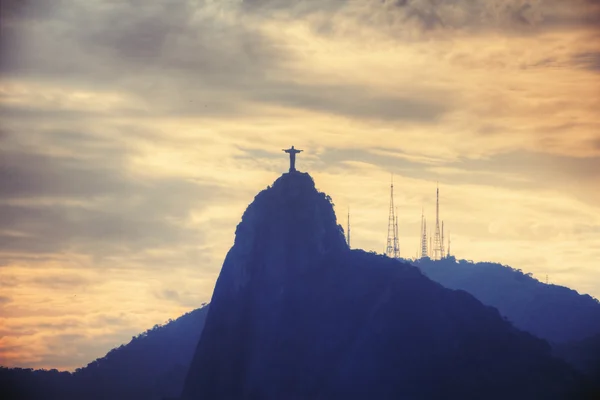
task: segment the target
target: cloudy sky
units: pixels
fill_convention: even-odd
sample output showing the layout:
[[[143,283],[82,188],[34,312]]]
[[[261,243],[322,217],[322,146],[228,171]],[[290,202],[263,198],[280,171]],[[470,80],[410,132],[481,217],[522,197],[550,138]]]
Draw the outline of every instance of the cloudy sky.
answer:
[[[394,172],[402,256],[416,255],[422,206],[430,223],[434,220],[436,180],[441,190],[441,213],[452,240],[452,251],[458,258],[505,263],[600,299],[600,0],[121,0],[79,0],[31,1],[2,0],[0,42],[0,365],[70,369],[82,366],[142,331],[210,301],[212,289],[242,212],[255,195],[286,170],[288,159],[280,150],[293,144],[305,150],[298,158],[298,169],[312,173],[318,188],[333,197],[340,221],[351,207],[353,246],[382,252],[386,240],[390,174]]]

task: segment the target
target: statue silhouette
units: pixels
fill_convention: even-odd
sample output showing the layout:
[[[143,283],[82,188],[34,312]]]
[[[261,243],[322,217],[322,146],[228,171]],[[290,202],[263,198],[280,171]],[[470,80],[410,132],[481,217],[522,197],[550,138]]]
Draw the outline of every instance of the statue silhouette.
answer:
[[[296,154],[297,154],[303,151],[304,150],[298,150],[293,147],[295,146],[293,146],[289,149],[283,149],[282,151],[289,153],[290,157],[290,165],[289,172],[293,172],[297,170],[295,168],[295,164]]]

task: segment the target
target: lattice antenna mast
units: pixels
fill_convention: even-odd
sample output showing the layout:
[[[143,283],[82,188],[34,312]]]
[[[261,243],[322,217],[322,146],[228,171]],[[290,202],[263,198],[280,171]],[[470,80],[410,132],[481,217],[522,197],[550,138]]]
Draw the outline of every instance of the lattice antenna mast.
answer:
[[[424,210],[422,209],[421,231],[420,244],[420,248],[421,252],[420,254],[421,258],[429,257],[428,256],[427,235],[426,218],[425,220],[424,214]]]
[[[433,250],[432,239],[433,239],[431,235],[429,235],[429,257],[433,259],[434,253],[433,255]]]
[[[450,232],[448,232],[448,244],[447,253],[447,257],[448,259],[451,255],[451,251],[450,253],[451,246],[450,248],[451,245]]]
[[[440,247],[441,258],[444,258],[445,256],[445,248],[444,229],[444,221],[442,221],[441,236],[441,249]]]
[[[394,194],[393,177],[392,173],[391,189],[389,214],[388,221],[388,227],[387,242],[385,254],[389,257],[393,258],[397,258],[398,249],[398,245],[396,223],[394,201]]]
[[[443,256],[443,251],[442,236],[440,228],[439,213],[439,184],[436,191],[436,223],[435,230],[434,243],[433,260],[440,260]]]

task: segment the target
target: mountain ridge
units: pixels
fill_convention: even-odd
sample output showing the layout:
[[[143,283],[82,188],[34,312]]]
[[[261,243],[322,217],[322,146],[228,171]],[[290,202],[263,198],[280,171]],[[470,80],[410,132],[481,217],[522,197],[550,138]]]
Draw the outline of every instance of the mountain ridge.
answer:
[[[198,309],[185,315],[186,329],[178,329],[176,335],[155,335],[177,323],[180,319],[149,331],[146,336],[156,338],[155,346],[164,347],[156,353],[168,357],[173,340],[185,344],[160,375],[145,376],[149,387],[138,386],[138,391],[124,391],[118,380],[105,380],[116,375],[115,354],[125,354],[122,349],[142,342],[134,340],[72,375],[87,377],[90,388],[100,388],[83,397],[91,399],[109,398],[152,399],[178,396],[184,381],[189,382],[183,398],[197,398],[188,385],[198,379],[194,374],[206,360],[198,359],[193,349],[201,347],[204,319],[210,312],[222,327],[238,320],[240,329],[228,329],[235,343],[221,343],[219,349],[210,354],[212,361],[229,357],[230,365],[224,371],[230,375],[246,371],[238,393],[252,395],[259,393],[273,398],[273,388],[261,393],[261,375],[278,379],[279,389],[301,384],[310,388],[306,394],[315,399],[327,395],[348,398],[378,387],[376,380],[395,371],[395,376],[405,376],[405,395],[414,398],[434,398],[444,391],[457,393],[473,383],[451,370],[467,365],[483,363],[490,354],[500,357],[499,367],[483,374],[475,368],[469,375],[483,381],[465,395],[471,393],[501,398],[503,391],[489,395],[497,374],[518,383],[520,378],[507,372],[507,365],[514,363],[519,372],[539,369],[540,364],[550,365],[535,378],[541,381],[551,376],[550,392],[567,391],[573,382],[582,382],[577,374],[550,355],[550,347],[546,342],[520,331],[506,321],[496,309],[485,305],[466,291],[451,291],[425,277],[423,270],[384,256],[347,248],[342,227],[337,223],[330,196],[316,191],[311,175],[295,172],[281,175],[272,185],[259,193],[245,211],[237,227],[234,245],[228,253],[214,292],[226,297],[237,296],[243,302],[228,301],[224,304]],[[403,357],[385,361],[389,369],[377,369],[382,354],[398,352],[400,348]],[[56,398],[82,398],[78,387],[62,391]],[[49,371],[46,375],[69,386],[75,381],[65,375]],[[373,366],[373,372],[361,370],[351,360],[359,360]],[[273,354],[261,358],[260,352],[278,348],[284,356]],[[379,393],[386,396],[398,389],[389,385]],[[196,363],[187,368],[174,368],[193,358]],[[317,359],[320,353],[331,355],[333,362]],[[0,371],[0,383],[5,382],[10,371]],[[362,385],[348,392],[348,385],[362,380]],[[446,332],[453,341],[448,341],[435,330]],[[374,338],[388,344],[379,347],[373,345]],[[429,358],[411,351],[418,346]],[[277,364],[278,368],[264,368],[265,362]],[[535,361],[518,356],[522,350]],[[303,336],[311,337],[311,346],[307,347]],[[503,332],[498,337],[487,337],[494,331]],[[45,390],[44,396],[31,398],[47,398],[51,390]],[[219,341],[228,335],[213,334]],[[123,381],[136,382],[126,375]],[[522,396],[536,392],[534,387]],[[405,343],[395,343],[399,336]],[[289,376],[300,377],[296,383]],[[140,358],[129,352],[138,363]],[[327,375],[328,368],[337,372]]]
[[[130,342],[114,348],[105,355],[76,370],[72,373],[54,370],[36,370],[25,368],[10,368],[0,367],[0,397],[7,400],[18,399],[69,399],[78,400],[121,399],[160,400],[166,397],[175,397],[179,395],[195,347],[199,339],[208,307],[204,305],[162,325],[158,325],[132,338]]]
[[[527,331],[554,344],[581,340],[600,332],[600,304],[597,299],[585,294],[581,294],[567,287],[556,285],[547,285],[534,279],[531,275],[510,267],[495,263],[485,262],[474,263],[450,257],[446,259],[435,261],[426,258],[412,262],[423,272],[432,279],[451,289],[465,290],[473,295],[483,303],[495,307],[520,329]]]
[[[182,396],[184,400],[247,398],[275,399],[280,398],[398,398],[433,399],[442,396],[458,398],[529,398],[533,397],[563,398],[580,379],[565,363],[552,357],[550,347],[546,342],[520,331],[502,318],[496,309],[484,305],[467,292],[450,290],[426,277],[418,268],[396,260],[348,248],[328,196],[317,191],[309,174],[291,173],[278,178],[272,186],[259,193],[248,207],[237,228],[235,241],[226,258],[215,288],[205,326],[187,377]]]

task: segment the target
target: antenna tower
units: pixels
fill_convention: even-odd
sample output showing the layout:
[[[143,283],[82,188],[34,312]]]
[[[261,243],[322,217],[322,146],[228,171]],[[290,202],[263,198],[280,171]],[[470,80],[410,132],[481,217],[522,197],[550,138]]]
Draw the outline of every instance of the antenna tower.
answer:
[[[440,249],[441,258],[444,258],[445,256],[445,252],[444,245],[445,247],[444,232],[444,221],[442,221],[441,239],[441,251]]]
[[[429,246],[428,250],[429,257],[433,259],[433,252],[432,237],[433,236],[429,235]]]
[[[433,254],[433,260],[440,260],[443,256],[443,241],[442,234],[440,230],[439,211],[439,185],[436,191],[436,221],[434,241]]]
[[[448,234],[448,244],[447,253],[447,257],[448,259],[451,255],[450,248],[451,244],[450,235],[450,231]]]
[[[387,242],[385,254],[391,258],[398,258],[399,256],[398,240],[397,233],[397,220],[395,216],[394,197],[393,175],[392,174],[391,190],[390,205],[388,221],[388,229]]]
[[[422,211],[421,230],[420,246],[421,254],[420,252],[421,258],[429,257],[428,256],[427,235],[426,220],[424,217],[423,209]]]

